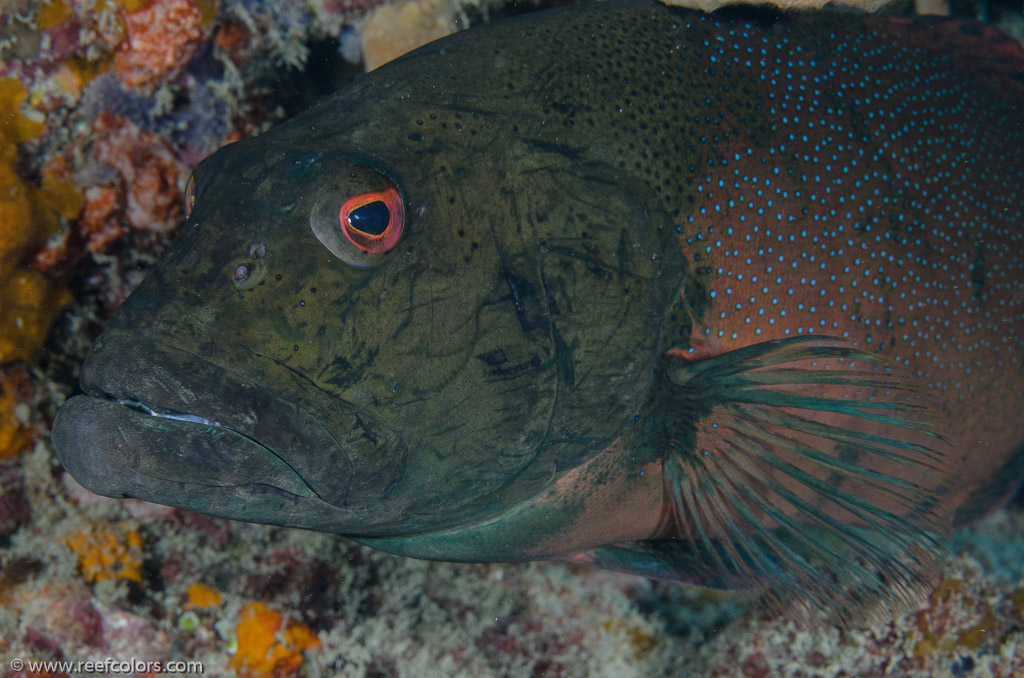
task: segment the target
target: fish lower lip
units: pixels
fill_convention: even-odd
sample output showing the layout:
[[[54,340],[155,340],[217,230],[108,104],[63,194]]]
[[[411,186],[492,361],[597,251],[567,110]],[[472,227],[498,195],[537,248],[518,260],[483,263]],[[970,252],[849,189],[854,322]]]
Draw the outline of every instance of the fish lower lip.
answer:
[[[168,505],[190,508],[217,508],[232,500],[217,497],[215,493],[229,488],[272,502],[284,498],[291,502],[318,498],[316,493],[296,471],[265,445],[228,427],[216,426],[207,418],[188,415],[158,413],[136,401],[82,395],[70,398],[58,412],[51,437],[55,450],[64,465],[83,486],[99,494],[117,497],[136,497]],[[236,512],[226,516],[245,518],[243,501]],[[209,510],[221,516],[225,511]]]
[[[117,402],[129,408],[145,412],[151,416],[162,418],[189,422],[212,426],[221,427],[221,424],[213,420],[197,415],[185,413],[162,413],[154,410],[143,403],[135,400],[118,399]]]

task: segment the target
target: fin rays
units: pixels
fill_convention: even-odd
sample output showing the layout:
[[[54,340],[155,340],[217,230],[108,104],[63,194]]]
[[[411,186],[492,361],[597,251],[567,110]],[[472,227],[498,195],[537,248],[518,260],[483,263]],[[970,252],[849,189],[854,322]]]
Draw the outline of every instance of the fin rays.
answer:
[[[885,609],[892,612],[912,605],[937,571],[949,533],[950,513],[941,500],[949,484],[943,469],[948,446],[943,434],[944,418],[919,384],[901,374],[896,363],[830,339],[800,337],[757,345],[697,363],[678,362],[670,374],[670,382],[681,391],[674,404],[694,411],[692,446],[677,446],[665,459],[665,478],[674,506],[677,534],[718,573],[717,580],[735,588],[761,588],[775,604],[797,599],[808,610],[824,610],[843,622]]]

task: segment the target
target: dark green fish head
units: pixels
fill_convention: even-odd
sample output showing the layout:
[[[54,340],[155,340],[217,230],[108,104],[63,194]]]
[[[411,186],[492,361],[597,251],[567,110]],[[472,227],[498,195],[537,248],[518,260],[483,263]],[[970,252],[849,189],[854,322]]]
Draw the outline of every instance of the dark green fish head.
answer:
[[[86,487],[105,495],[138,497],[232,518],[334,531],[353,536],[414,534],[495,516],[549,486],[558,474],[606,448],[634,415],[662,354],[666,301],[677,292],[684,268],[673,225],[649,188],[597,163],[578,163],[578,150],[531,138],[549,122],[541,106],[502,105],[503,95],[533,87],[534,68],[500,44],[484,59],[466,58],[477,41],[455,40],[369,75],[329,101],[262,136],[226,147],[199,165],[189,191],[190,217],[165,259],[120,308],[83,366],[84,397],[72,398],[58,418],[54,439],[64,464]]]

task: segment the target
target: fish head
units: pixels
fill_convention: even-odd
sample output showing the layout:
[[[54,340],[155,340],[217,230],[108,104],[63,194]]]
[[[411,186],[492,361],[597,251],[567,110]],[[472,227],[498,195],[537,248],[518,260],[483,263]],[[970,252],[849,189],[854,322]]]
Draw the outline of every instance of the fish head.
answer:
[[[615,165],[585,158],[582,148],[539,137],[548,113],[526,96],[505,102],[502,93],[524,87],[530,72],[500,59],[450,61],[462,46],[457,42],[378,70],[311,110],[263,135],[225,147],[197,167],[187,194],[189,218],[163,260],[120,307],[85,361],[81,381],[85,395],[72,398],[59,413],[52,439],[64,465],[87,489],[114,497],[135,497],[229,518],[329,531],[351,536],[414,535],[489,520],[529,499],[624,435],[651,389],[685,268],[672,221],[650,188],[619,174]]]

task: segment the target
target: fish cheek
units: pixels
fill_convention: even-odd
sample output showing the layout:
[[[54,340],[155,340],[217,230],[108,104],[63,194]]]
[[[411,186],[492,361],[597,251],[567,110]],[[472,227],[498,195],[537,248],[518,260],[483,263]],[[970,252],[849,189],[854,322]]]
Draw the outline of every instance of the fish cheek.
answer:
[[[423,237],[411,236],[403,245],[407,257],[374,269],[366,300],[358,305],[384,319],[370,372],[346,397],[378,400],[390,424],[400,431],[410,450],[405,475],[394,491],[410,501],[408,518],[422,526],[460,523],[534,497],[560,474],[604,450],[632,420],[650,386],[650,375],[662,357],[665,309],[677,297],[684,268],[672,221],[649,190],[625,183],[602,167],[583,167],[560,154],[543,159],[534,154],[526,161],[549,165],[538,171],[509,171],[487,188],[481,175],[467,168],[452,188],[427,210],[432,218]]]
[[[503,299],[509,292],[491,273],[501,266],[493,236],[484,239],[472,226],[452,241],[439,237],[411,240],[412,253],[391,264],[375,269],[365,292],[365,301],[352,313],[371,322],[371,312],[379,324],[374,326],[372,344],[364,349],[374,355],[359,384],[347,389],[345,397],[371,408],[400,432],[410,449],[406,475],[395,491],[410,499],[410,520],[423,520],[422,526],[471,519],[485,502],[522,500],[536,493],[550,476],[550,469],[538,474],[527,470],[547,430],[548,417],[556,391],[554,370],[539,368],[551,360],[522,337],[515,313]],[[447,211],[436,223],[458,217]],[[362,341],[370,343],[370,332],[363,332]]]

